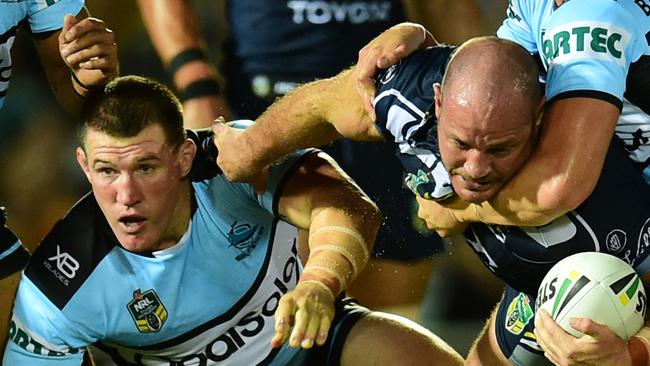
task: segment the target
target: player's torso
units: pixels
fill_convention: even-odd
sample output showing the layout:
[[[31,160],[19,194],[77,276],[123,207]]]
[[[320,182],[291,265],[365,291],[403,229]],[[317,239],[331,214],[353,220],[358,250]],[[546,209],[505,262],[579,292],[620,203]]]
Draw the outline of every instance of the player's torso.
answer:
[[[650,263],[644,261],[650,252],[650,188],[643,180],[638,166],[628,158],[628,153],[618,139],[614,139],[608,152],[602,174],[593,194],[576,210],[542,227],[521,228],[513,227],[499,227],[476,223],[465,233],[468,243],[477,253],[487,267],[514,288],[534,294],[543,276],[554,263],[570,254],[583,251],[600,251],[612,253],[624,259],[642,273],[650,270]],[[437,189],[449,183],[449,177],[441,162],[436,137],[436,121],[432,104],[433,97],[432,84],[440,81],[451,49],[440,48],[420,52],[380,75],[377,80],[378,89],[375,101],[378,127],[388,141],[394,142],[398,149],[398,155],[407,174],[407,186],[421,195],[425,193],[435,198],[443,197]]]
[[[131,253],[118,246],[111,248],[66,303],[61,304],[63,313],[68,315],[89,336],[101,340],[97,347],[111,355],[116,362],[159,365],[170,365],[181,360],[191,364],[257,364],[265,360],[288,358],[295,352],[285,347],[274,351],[270,346],[274,326],[273,315],[281,296],[296,285],[301,269],[295,241],[296,229],[276,220],[257,204],[225,199],[217,203],[209,188],[195,185],[198,207],[193,215],[190,230],[179,244],[153,257]],[[57,246],[56,253],[41,254],[56,281],[77,275],[71,269],[83,267],[82,259],[75,258],[75,254]]]
[[[401,0],[345,0],[341,1],[287,0],[258,1],[253,0],[228,1],[228,13],[235,53],[239,62],[243,62],[243,69],[248,73],[270,73],[278,75],[315,77],[329,77],[355,62],[359,49],[375,36],[390,26],[404,20]]]

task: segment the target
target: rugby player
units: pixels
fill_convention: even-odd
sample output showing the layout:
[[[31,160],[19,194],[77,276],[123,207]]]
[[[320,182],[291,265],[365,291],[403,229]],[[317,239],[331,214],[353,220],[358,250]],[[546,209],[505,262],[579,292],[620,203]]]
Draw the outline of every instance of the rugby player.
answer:
[[[463,359],[450,347],[416,323],[388,314],[371,312],[340,296],[366,263],[381,219],[378,209],[330,159],[315,150],[299,151],[262,174],[251,184],[231,183],[218,173],[214,155],[194,159],[198,146],[185,136],[180,102],[165,86],[145,78],[132,76],[115,79],[101,93],[91,97],[83,112],[77,160],[92,186],[92,193],[82,198],[43,240],[23,274],[16,301],[3,365],[80,365],[86,346],[92,344],[110,355],[117,364],[178,365],[257,365],[312,365],[325,364],[362,365],[392,364],[427,365],[434,359],[437,364],[460,365]],[[309,231],[310,254],[303,271],[297,252],[296,227]],[[190,181],[191,168],[201,172]]]
[[[101,19],[90,18],[82,0],[41,1],[37,0],[0,1],[0,109],[8,90],[13,65],[10,51],[20,27],[31,34],[49,83],[60,105],[73,116],[78,116],[84,96],[92,89],[103,86],[118,74],[117,48],[114,35]],[[5,225],[6,211],[0,207],[0,280],[0,315],[0,349],[4,349],[11,305],[18,282],[18,272],[26,264],[29,254],[20,241]]]
[[[510,41],[487,37],[469,41],[454,52],[455,47],[439,46],[419,51],[376,76],[375,119],[368,115],[361,97],[356,95],[356,75],[350,69],[336,77],[311,83],[277,102],[248,130],[240,132],[220,123],[214,126],[219,153],[218,166],[232,168],[241,161],[248,175],[293,149],[320,144],[341,136],[362,140],[379,140],[394,144],[406,174],[406,183],[423,204],[441,202],[456,208],[460,212],[475,212],[474,207],[489,205],[531,155],[546,131],[538,126],[543,104],[536,63],[523,48]],[[538,286],[548,269],[558,260],[576,252],[599,251],[618,256],[634,267],[640,274],[647,275],[650,263],[645,243],[650,215],[650,189],[619,139],[615,138],[611,142],[601,177],[592,195],[576,209],[540,227],[504,226],[470,223],[463,233],[469,245],[474,249],[486,266],[507,284],[504,296],[468,356],[469,364],[505,364],[526,365],[549,363],[534,334],[534,302]],[[587,332],[596,340],[589,344],[590,357],[594,364],[629,364],[636,349],[631,343],[631,354],[624,342],[605,327],[583,322],[579,329]],[[532,186],[528,195],[548,199],[541,188]],[[447,214],[443,218],[466,227],[464,219]],[[418,215],[431,220],[427,207],[422,207]],[[625,192],[620,191],[620,181],[625,181]],[[553,361],[564,360],[547,353]]]

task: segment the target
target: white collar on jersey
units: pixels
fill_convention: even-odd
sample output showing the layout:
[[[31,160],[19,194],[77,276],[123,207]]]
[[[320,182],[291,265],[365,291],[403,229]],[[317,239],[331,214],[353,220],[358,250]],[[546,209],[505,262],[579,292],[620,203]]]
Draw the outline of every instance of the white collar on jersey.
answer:
[[[162,250],[151,252],[152,256],[156,258],[162,258],[173,255],[179,251],[184,245],[188,240],[191,231],[192,225],[192,221],[190,217],[190,219],[187,230],[182,236],[177,243],[168,248]]]

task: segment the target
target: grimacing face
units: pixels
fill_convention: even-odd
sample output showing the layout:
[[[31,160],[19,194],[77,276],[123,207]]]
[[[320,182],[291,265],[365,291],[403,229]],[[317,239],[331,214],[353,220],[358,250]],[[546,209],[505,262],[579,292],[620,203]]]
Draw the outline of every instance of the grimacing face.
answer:
[[[534,147],[536,111],[531,111],[529,103],[518,103],[514,101],[506,104],[484,105],[450,98],[439,100],[440,90],[436,88],[436,114],[438,118],[438,137],[442,162],[451,177],[452,186],[459,197],[467,202],[478,203],[488,200],[495,196],[507,181],[513,177],[530,155]]]
[[[189,182],[185,179],[189,172],[196,149],[192,142],[186,141],[179,148],[175,149],[167,144],[163,129],[157,124],[151,124],[134,137],[126,138],[119,138],[88,128],[84,141],[85,151],[80,146],[77,150],[77,159],[91,185],[95,197],[112,230],[123,247],[132,252],[154,251],[167,248],[175,244],[186,230],[189,222],[190,200]]]

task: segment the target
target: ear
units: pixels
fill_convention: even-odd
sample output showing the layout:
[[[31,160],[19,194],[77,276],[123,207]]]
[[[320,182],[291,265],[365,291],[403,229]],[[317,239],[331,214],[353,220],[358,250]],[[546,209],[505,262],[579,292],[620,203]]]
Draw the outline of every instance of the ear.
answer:
[[[88,164],[88,160],[85,152],[82,147],[78,147],[76,150],[76,155],[77,161],[82,170],[86,176],[89,182],[92,183],[91,179],[90,170]]]
[[[179,160],[181,177],[185,178],[188,176],[193,164],[197,149],[196,145],[194,143],[191,139],[186,139],[180,147],[178,156]]]
[[[434,95],[435,109],[435,114],[436,118],[439,118],[441,108],[442,100],[442,93],[441,84],[439,83],[434,83],[433,86]]]

